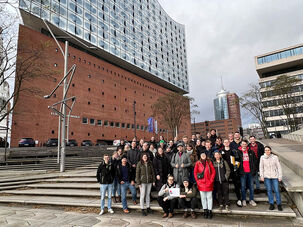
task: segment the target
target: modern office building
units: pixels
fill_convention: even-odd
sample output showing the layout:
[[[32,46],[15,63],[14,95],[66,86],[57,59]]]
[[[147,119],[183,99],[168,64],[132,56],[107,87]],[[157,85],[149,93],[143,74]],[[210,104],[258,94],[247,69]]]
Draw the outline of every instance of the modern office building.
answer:
[[[192,134],[195,134],[197,132],[201,133],[202,137],[205,138],[206,138],[207,133],[211,131],[211,129],[216,129],[217,133],[217,135],[223,138],[228,138],[228,134],[231,133],[235,133],[233,132],[239,131],[238,123],[236,119],[224,119],[222,120],[208,121],[200,122],[193,124],[193,122],[191,127],[192,131]]]
[[[20,0],[20,11],[25,25],[20,25],[19,34],[19,44],[29,43],[33,45],[43,42],[48,42],[52,44],[47,53],[48,70],[63,70],[63,58],[55,43],[52,39],[45,23],[49,26],[62,45],[65,40],[69,40],[69,68],[75,63],[77,67],[68,96],[76,95],[77,99],[73,112],[79,118],[72,118],[70,122],[69,137],[75,139],[79,142],[85,139],[111,141],[115,139],[124,138],[130,140],[134,135],[134,128],[137,128],[137,137],[148,139],[154,134],[148,132],[147,120],[152,114],[151,106],[161,96],[171,92],[189,93],[184,26],[171,19],[156,0],[129,1],[123,0],[84,1],[80,0],[50,0],[34,1]],[[62,93],[58,92],[49,100],[45,100],[42,96],[21,94],[13,115],[12,138],[12,145],[17,145],[18,140],[23,137],[31,137],[43,144],[48,138],[57,137],[58,119],[47,107],[61,100]],[[22,86],[37,86],[44,94],[49,94],[61,78],[63,74],[59,74],[53,78],[38,78]],[[190,119],[184,119],[180,130],[189,135],[191,131]],[[161,119],[158,119],[158,131],[165,136],[166,129]],[[136,125],[134,125],[134,101],[136,101]]]
[[[234,93],[230,93],[227,91],[223,89],[223,86],[222,88],[217,94],[216,100],[215,98],[214,101],[214,106],[215,120],[234,119],[236,119],[238,127],[242,127],[241,117],[239,101],[239,97]]]
[[[266,117],[266,120],[269,133],[278,135],[289,132],[290,128],[288,124],[283,110],[281,105],[279,105],[279,97],[274,94],[272,90],[273,83],[279,76],[284,75],[291,77],[295,77],[300,80],[294,85],[293,94],[295,98],[297,107],[297,112],[295,115],[295,119],[298,124],[302,124],[303,116],[303,80],[303,44],[293,46],[279,50],[274,51],[264,54],[255,57],[256,70],[259,76],[260,89],[262,97],[263,111]]]

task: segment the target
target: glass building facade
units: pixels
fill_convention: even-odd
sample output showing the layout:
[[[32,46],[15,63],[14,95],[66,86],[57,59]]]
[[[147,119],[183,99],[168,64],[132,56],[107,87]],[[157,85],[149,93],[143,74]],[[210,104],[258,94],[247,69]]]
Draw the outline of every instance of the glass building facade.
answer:
[[[19,8],[39,18],[47,20],[56,26],[125,61],[177,87],[186,93],[189,91],[185,39],[185,30],[184,25],[175,22],[163,9],[157,0],[51,0],[19,0]]]
[[[218,98],[214,99],[214,104],[215,120],[218,120],[229,119],[228,106],[227,96],[228,92],[224,90],[221,90],[221,91],[217,93],[217,97]]]

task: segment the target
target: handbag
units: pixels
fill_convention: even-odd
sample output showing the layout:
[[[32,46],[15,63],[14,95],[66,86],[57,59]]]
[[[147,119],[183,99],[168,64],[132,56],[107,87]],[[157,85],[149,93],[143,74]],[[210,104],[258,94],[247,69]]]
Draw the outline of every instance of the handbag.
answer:
[[[202,172],[197,174],[197,178],[199,179],[203,179],[204,178],[204,174],[205,172],[206,166],[205,166]]]

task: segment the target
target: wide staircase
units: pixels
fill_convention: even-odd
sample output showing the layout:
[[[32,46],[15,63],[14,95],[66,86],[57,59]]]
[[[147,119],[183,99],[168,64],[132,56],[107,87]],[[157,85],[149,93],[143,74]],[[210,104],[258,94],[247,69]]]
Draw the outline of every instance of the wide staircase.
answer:
[[[40,160],[39,164],[27,164],[23,164],[19,169],[18,165],[8,165],[0,167],[0,203],[13,203],[25,205],[46,205],[61,206],[84,207],[89,207],[100,208],[100,192],[99,185],[96,180],[96,171],[101,157],[81,157],[77,156],[71,156],[66,158],[67,163],[69,163],[68,171],[62,173],[55,171],[56,163],[51,166],[55,169],[51,168],[42,174],[40,171],[47,167],[48,163],[55,158],[46,158],[47,160]],[[230,192],[231,208],[229,212],[225,211],[219,211],[218,206],[214,206],[214,213],[219,213],[223,215],[240,215],[244,217],[251,216],[261,216],[271,218],[275,217],[288,218],[295,218],[297,213],[292,209],[293,205],[286,192],[282,192],[282,198],[283,212],[276,209],[271,212],[268,208],[267,197],[265,193],[265,189],[263,183],[260,194],[255,195],[255,199],[257,206],[253,207],[248,204],[247,207],[236,207],[236,198],[232,184],[230,184]],[[129,209],[140,210],[139,204],[133,205],[131,201],[130,194],[128,194]],[[162,211],[155,200],[153,200],[151,208],[156,211]],[[122,208],[122,203],[113,203],[113,208],[118,209]],[[152,197],[156,199],[157,193],[152,191]],[[5,171],[12,175],[5,176]],[[32,168],[35,165],[40,167],[36,169]],[[5,167],[12,168],[6,171]],[[180,209],[176,212],[182,212]],[[12,172],[17,174],[13,175]],[[202,211],[201,208],[198,212]]]

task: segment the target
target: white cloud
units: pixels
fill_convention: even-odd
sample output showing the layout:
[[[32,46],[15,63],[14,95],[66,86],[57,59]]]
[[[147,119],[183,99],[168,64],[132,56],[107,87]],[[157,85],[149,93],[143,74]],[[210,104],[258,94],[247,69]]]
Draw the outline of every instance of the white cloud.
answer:
[[[200,121],[214,119],[213,106],[213,100],[220,87],[220,77],[223,77],[224,85],[225,89],[240,95],[246,90],[249,84],[258,81],[258,76],[255,70],[254,56],[300,43],[303,43],[303,16],[302,11],[303,5],[303,1],[299,0],[269,0],[265,1],[261,0],[248,1],[238,0],[229,1],[219,0],[158,0],[166,12],[175,20],[180,23],[185,24],[190,88],[190,96],[194,97],[201,113],[196,119]],[[247,115],[243,115],[244,124],[248,124],[251,120]]]

